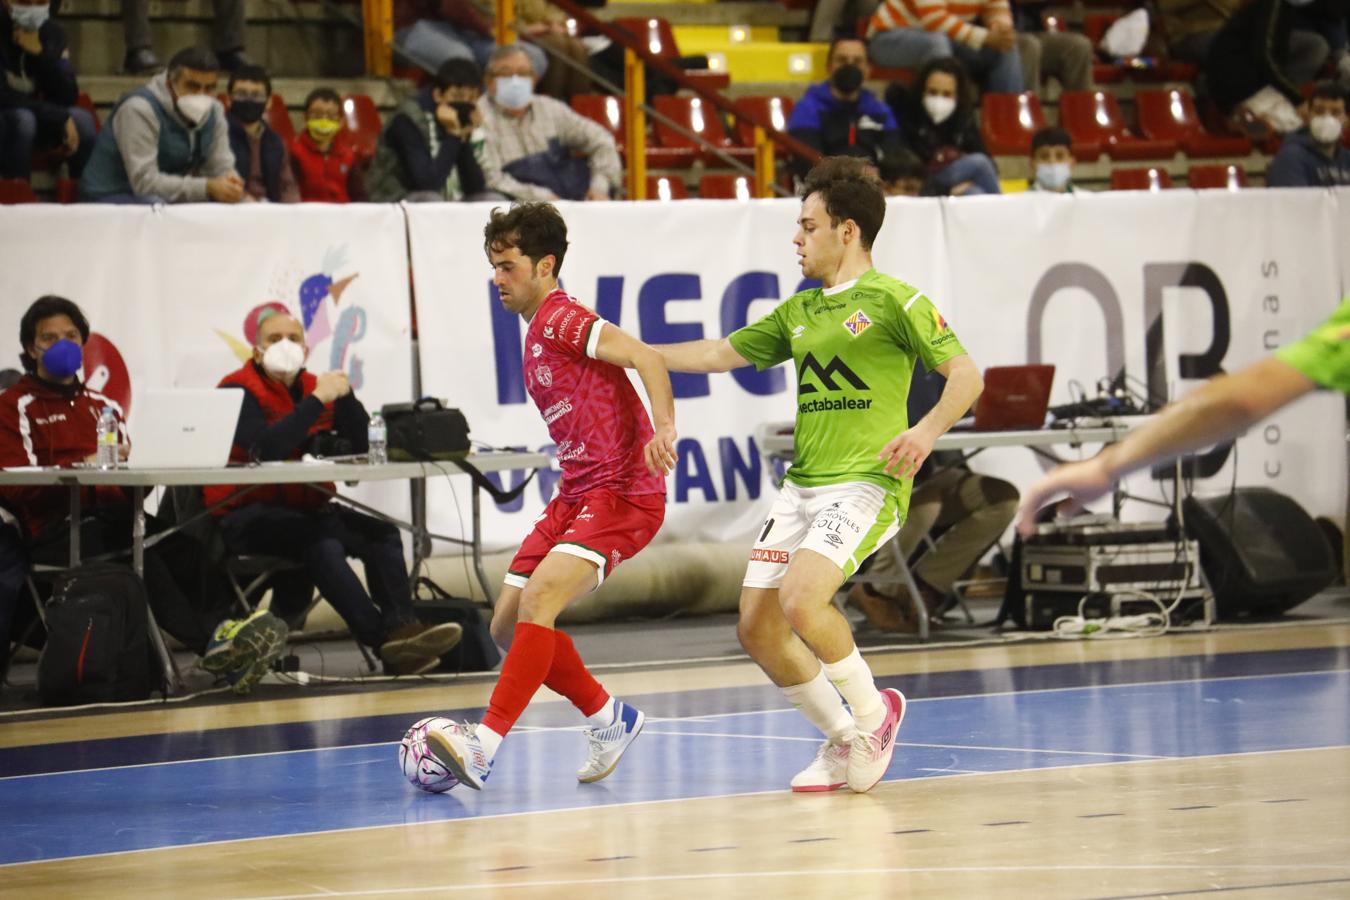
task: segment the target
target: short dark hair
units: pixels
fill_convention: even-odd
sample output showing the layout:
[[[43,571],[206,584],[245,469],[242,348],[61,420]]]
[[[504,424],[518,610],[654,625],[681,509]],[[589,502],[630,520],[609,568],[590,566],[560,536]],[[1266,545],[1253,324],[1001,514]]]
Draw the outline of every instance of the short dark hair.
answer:
[[[885,198],[879,181],[868,169],[869,161],[858,157],[834,156],[823,159],[810,170],[800,190],[800,196],[804,202],[811,194],[819,194],[831,219],[831,226],[837,228],[842,221],[850,218],[857,224],[861,233],[861,247],[869,252],[883,223],[885,212]]]
[[[847,42],[855,42],[862,43],[866,49],[866,42],[864,39],[851,34],[838,34],[829,43],[826,56],[827,65],[832,58],[836,48],[840,43]]]
[[[500,252],[514,246],[535,265],[546,256],[552,255],[555,259],[552,276],[558,277],[568,245],[566,224],[556,207],[546,202],[520,202],[512,205],[508,212],[495,207],[485,228],[485,253]]]
[[[920,159],[910,151],[902,149],[901,152],[888,155],[878,163],[879,177],[883,184],[889,184],[901,179],[914,178],[922,181],[927,179],[927,171]]]
[[[1309,102],[1316,99],[1322,99],[1345,102],[1346,100],[1346,94],[1335,82],[1325,81],[1317,84],[1309,98]]]
[[[269,76],[265,69],[259,65],[251,64],[238,67],[230,74],[227,85],[227,93],[231,93],[237,82],[244,81],[255,82],[264,84],[266,92],[270,97],[272,93],[272,84]]]
[[[203,48],[195,47],[188,47],[179,51],[170,59],[167,69],[167,78],[172,81],[182,69],[189,69],[205,72],[218,72],[221,66],[215,54]]]
[[[317,100],[323,100],[332,102],[338,105],[340,110],[342,106],[342,100],[339,94],[334,89],[327,87],[317,87],[310,92],[305,99],[303,109],[307,113],[311,104]]]
[[[25,371],[32,372],[36,371],[36,363],[28,354],[28,350],[36,340],[37,325],[43,320],[60,315],[64,315],[70,318],[80,333],[82,342],[87,342],[90,334],[90,327],[87,319],[77,304],[67,299],[54,295],[45,295],[36,299],[23,316],[20,323],[20,341],[21,349],[20,358]]]
[[[447,60],[437,69],[433,82],[435,89],[444,90],[451,87],[471,87],[480,88],[483,81],[482,73],[474,61],[466,58],[452,58]]]
[[[1072,149],[1072,139],[1068,132],[1062,128],[1053,126],[1048,126],[1040,129],[1032,136],[1030,151],[1032,155],[1041,147],[1063,146]]]

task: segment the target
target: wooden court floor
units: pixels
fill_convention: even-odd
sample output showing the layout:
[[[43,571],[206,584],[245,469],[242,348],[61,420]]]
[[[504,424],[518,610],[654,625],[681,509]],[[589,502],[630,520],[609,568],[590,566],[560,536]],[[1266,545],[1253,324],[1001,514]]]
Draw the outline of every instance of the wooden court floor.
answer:
[[[393,750],[404,724],[436,711],[470,719],[485,702],[491,683],[438,685],[386,693],[324,694],[296,701],[153,710],[0,724],[0,894],[7,896],[268,897],[575,897],[598,891],[617,897],[986,897],[1085,898],[1223,895],[1287,897],[1350,897],[1350,626],[1324,625],[1081,643],[1043,643],[876,654],[869,657],[882,685],[900,687],[912,700],[888,778],[870,794],[792,795],[785,783],[813,754],[817,736],[751,665],[742,663],[606,674],[606,686],[648,711],[650,723],[614,776],[596,785],[577,785],[573,773],[585,749],[571,708],[543,694],[506,742],[485,791],[425,795],[401,780]]]

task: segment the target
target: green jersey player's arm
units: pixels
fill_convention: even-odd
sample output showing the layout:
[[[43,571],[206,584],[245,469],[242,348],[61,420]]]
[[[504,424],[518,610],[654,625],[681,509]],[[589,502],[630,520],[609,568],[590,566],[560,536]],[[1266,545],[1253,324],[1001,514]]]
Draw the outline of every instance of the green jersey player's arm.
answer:
[[[735,349],[728,338],[708,339],[671,344],[657,345],[653,348],[661,354],[668,369],[673,371],[706,373],[725,372],[748,365],[751,363]]]
[[[657,474],[669,473],[676,461],[673,393],[666,364],[658,350],[610,323],[603,322],[592,356],[604,362],[637,371],[649,399],[655,435],[643,452],[650,470]]]

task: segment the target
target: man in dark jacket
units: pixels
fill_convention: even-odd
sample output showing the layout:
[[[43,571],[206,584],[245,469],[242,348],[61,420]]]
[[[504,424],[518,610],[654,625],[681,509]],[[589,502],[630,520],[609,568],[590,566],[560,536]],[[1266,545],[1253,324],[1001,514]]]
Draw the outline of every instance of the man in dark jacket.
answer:
[[[300,201],[300,195],[284,141],[271,129],[263,118],[272,93],[270,78],[261,66],[245,65],[231,73],[228,84],[230,103],[227,115],[230,145],[234,156],[236,171],[243,181],[246,198],[256,201],[295,203]]]
[[[864,157],[874,164],[900,152],[899,130],[892,110],[862,84],[869,73],[866,44],[857,38],[837,38],[830,46],[827,57],[827,81],[811,86],[793,109],[786,124],[789,134],[827,156],[847,155]],[[799,178],[804,176],[811,166],[799,157],[794,160]]]
[[[1325,84],[1318,87],[1302,111],[1307,124],[1303,129],[1286,137],[1272,161],[1267,174],[1267,184],[1271,187],[1326,187],[1350,185],[1350,152],[1341,141],[1347,121],[1345,96],[1335,85]]]
[[[1236,12],[1213,37],[1203,69],[1212,96],[1225,112],[1231,111],[1267,87],[1279,93],[1295,108],[1302,103],[1301,86],[1311,81],[1322,66],[1329,52],[1328,43],[1317,31],[1308,29],[1308,23],[1325,20],[1331,28],[1339,16],[1343,26],[1345,14],[1344,0],[1256,0]]]
[[[61,26],[49,17],[50,7],[45,0],[5,0],[0,9],[0,177],[27,179],[30,175],[33,150],[57,149],[67,160],[70,177],[78,179],[93,148],[97,130],[91,113],[76,106],[79,91],[75,72],[70,60],[66,36]]]

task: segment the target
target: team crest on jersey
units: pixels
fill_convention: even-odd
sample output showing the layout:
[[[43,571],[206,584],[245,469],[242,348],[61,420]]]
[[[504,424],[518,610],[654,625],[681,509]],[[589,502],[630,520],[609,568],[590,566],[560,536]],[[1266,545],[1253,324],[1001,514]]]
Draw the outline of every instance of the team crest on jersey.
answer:
[[[617,550],[613,550],[611,553],[611,570],[619,565],[622,560],[621,552]]]
[[[863,311],[859,309],[842,322],[844,326],[855,338],[873,324]]]
[[[552,376],[551,369],[546,364],[540,364],[534,368],[534,374],[539,384],[546,388],[552,386]]]
[[[531,346],[531,353],[534,358],[540,357],[543,349],[541,344],[536,343]]]
[[[554,339],[554,329],[550,326],[546,325],[543,329],[543,337],[546,339]]]

